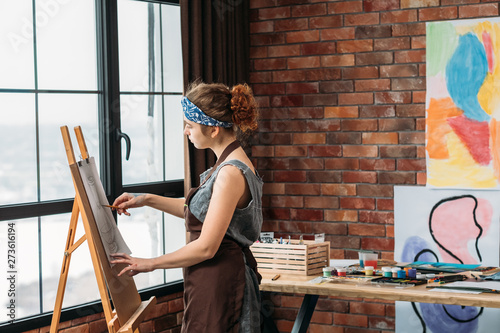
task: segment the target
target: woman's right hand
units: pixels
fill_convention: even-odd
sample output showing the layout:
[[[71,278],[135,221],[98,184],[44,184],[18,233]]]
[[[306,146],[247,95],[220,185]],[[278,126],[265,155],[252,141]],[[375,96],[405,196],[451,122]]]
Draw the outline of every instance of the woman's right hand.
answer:
[[[141,207],[145,205],[145,194],[141,195],[135,196],[132,194],[128,193],[124,193],[117,198],[116,198],[112,205],[114,206],[118,206],[117,212],[119,215],[124,214],[130,217],[130,213],[126,209]]]

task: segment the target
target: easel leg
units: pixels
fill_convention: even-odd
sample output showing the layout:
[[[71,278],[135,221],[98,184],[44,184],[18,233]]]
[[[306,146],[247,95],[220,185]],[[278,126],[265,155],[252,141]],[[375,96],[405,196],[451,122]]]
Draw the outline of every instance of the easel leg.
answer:
[[[73,207],[69,229],[66,243],[61,271],[55,305],[52,319],[51,324],[50,333],[56,333],[57,331],[61,313],[65,289],[67,281],[68,274],[71,256],[71,254],[69,251],[74,242],[75,236],[79,213],[79,208],[75,200]]]
[[[73,207],[64,254],[55,305],[50,329],[50,333],[57,333],[61,314],[64,296],[68,275],[71,258],[72,249],[74,242],[76,231],[79,214],[80,212],[77,200],[75,200]],[[87,239],[97,281],[104,311],[107,322],[109,322],[113,317],[111,304],[109,298],[103,273],[97,255],[94,245],[91,239]],[[85,229],[89,228],[84,221]]]
[[[94,241],[92,237],[88,237],[87,240],[96,278],[104,312],[106,320],[108,323],[112,320],[114,316],[112,312],[112,309],[103,272],[100,262],[98,254],[96,250]],[[87,235],[92,235],[91,230],[87,220],[82,218],[85,230]],[[77,193],[77,201],[81,206],[81,199]]]

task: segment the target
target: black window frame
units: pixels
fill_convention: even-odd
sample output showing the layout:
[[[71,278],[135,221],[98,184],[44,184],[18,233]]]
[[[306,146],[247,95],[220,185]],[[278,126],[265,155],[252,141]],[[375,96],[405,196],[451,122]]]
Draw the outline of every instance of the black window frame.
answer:
[[[123,192],[150,193],[177,198],[184,197],[184,179],[149,183],[128,185],[124,186],[122,182],[122,153],[120,140],[117,136],[117,132],[120,128],[120,100],[118,46],[118,23],[117,0],[94,0],[96,11],[97,74],[98,86],[97,92],[99,113],[98,123],[101,139],[100,145],[101,179],[110,201]],[[4,223],[14,220],[37,217],[39,223],[42,216],[72,212],[74,199],[67,199],[33,202],[0,206],[0,223]],[[17,319],[12,322],[5,322],[0,325],[0,329],[8,329],[18,331],[26,331],[50,325],[52,317],[52,311],[36,315]],[[101,301],[95,301],[63,309],[60,318],[61,322],[95,314],[103,311]],[[147,288],[140,291],[141,299],[146,300],[154,295],[158,297],[183,291],[183,280],[179,280],[158,286]],[[36,94],[46,92],[35,87],[35,89],[0,89],[0,93],[32,93]],[[179,0],[130,0],[149,3],[168,4],[180,6]],[[33,26],[35,42],[36,44],[36,30]],[[33,8],[38,0],[32,0]],[[76,91],[62,91],[72,93]]]

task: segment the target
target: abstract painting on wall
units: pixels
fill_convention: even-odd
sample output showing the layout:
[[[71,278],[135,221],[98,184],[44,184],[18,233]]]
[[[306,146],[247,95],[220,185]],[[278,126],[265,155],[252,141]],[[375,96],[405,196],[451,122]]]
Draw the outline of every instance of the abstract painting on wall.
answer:
[[[500,206],[500,191],[469,190],[465,191],[456,189],[438,190],[420,186],[394,186],[395,239],[394,260],[401,262],[412,262],[417,261],[465,264],[479,264],[483,266],[498,266],[500,259]],[[396,332],[468,333],[491,332],[491,327],[500,327],[500,309],[406,302],[396,302]]]
[[[429,22],[426,26],[426,135],[427,185],[431,187],[500,189],[500,18],[477,20],[462,20],[442,22]]]

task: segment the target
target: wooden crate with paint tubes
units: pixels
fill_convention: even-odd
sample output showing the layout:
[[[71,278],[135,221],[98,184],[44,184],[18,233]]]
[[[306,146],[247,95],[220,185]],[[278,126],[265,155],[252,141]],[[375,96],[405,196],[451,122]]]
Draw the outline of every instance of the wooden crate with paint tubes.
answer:
[[[270,244],[266,243],[254,243],[250,248],[258,264],[258,269],[260,273],[273,273],[303,275],[313,275],[322,274],[323,268],[329,266],[330,254],[330,242],[326,241],[323,242],[291,240],[283,243],[279,242]]]

